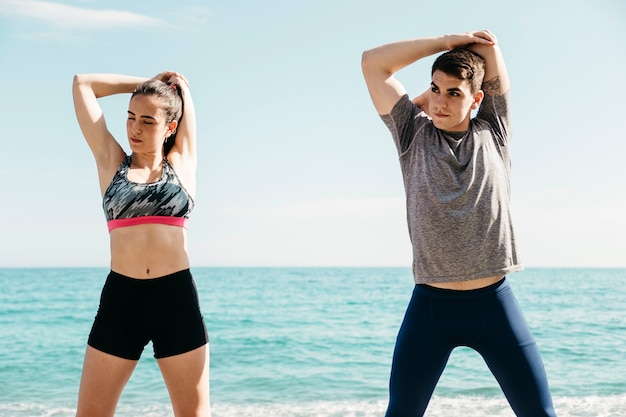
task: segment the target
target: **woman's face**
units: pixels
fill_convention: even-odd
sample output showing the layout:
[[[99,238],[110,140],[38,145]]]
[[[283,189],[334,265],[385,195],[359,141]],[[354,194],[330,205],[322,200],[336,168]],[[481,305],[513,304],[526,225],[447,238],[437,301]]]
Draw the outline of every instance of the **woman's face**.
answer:
[[[165,112],[161,107],[157,96],[136,95],[131,100],[129,104],[127,123],[127,134],[132,151],[139,153],[154,153],[161,152],[165,138],[172,133],[170,128],[171,124],[166,123]]]

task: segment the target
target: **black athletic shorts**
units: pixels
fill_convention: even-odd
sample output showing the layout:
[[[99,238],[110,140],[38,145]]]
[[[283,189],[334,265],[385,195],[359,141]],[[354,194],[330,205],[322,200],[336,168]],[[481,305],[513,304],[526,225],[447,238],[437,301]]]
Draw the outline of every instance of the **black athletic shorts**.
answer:
[[[197,290],[189,269],[154,279],[139,279],[127,277],[112,271],[109,273],[101,295],[99,308],[87,344],[96,349],[125,359],[138,360],[145,346],[152,340],[155,358],[163,358],[191,351],[208,343],[207,331],[199,306]]]

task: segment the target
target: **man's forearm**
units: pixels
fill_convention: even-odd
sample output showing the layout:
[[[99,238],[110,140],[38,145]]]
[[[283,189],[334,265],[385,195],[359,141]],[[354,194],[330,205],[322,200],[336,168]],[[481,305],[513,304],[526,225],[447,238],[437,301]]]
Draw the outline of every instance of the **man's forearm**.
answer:
[[[482,56],[485,60],[485,73],[482,88],[485,93],[493,96],[497,96],[506,93],[510,88],[510,83],[503,56],[497,44],[491,45],[472,44],[467,48]]]
[[[421,38],[396,42],[377,47],[363,53],[362,62],[363,69],[370,69],[392,74],[417,61],[428,56],[444,51],[448,49],[444,35],[437,37]]]

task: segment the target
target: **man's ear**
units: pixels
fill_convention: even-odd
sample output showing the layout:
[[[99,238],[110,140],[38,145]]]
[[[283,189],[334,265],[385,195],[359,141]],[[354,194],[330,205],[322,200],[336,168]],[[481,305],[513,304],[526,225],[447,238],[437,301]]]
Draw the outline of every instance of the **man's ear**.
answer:
[[[478,109],[484,97],[484,93],[482,90],[478,90],[474,96],[474,100],[472,104],[471,109],[474,110]]]

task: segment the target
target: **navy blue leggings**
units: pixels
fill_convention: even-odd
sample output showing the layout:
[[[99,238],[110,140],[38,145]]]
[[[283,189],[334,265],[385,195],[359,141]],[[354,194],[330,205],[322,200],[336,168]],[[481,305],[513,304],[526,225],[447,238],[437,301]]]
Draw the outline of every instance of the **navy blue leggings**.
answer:
[[[499,383],[516,416],[556,416],[553,406],[546,375],[538,348],[508,282],[504,279],[488,287],[469,291],[456,291],[440,289],[424,285],[416,285],[397,338],[394,354],[389,387],[390,397],[386,417],[414,417],[423,415],[453,349],[460,346],[470,347],[480,354]]]

